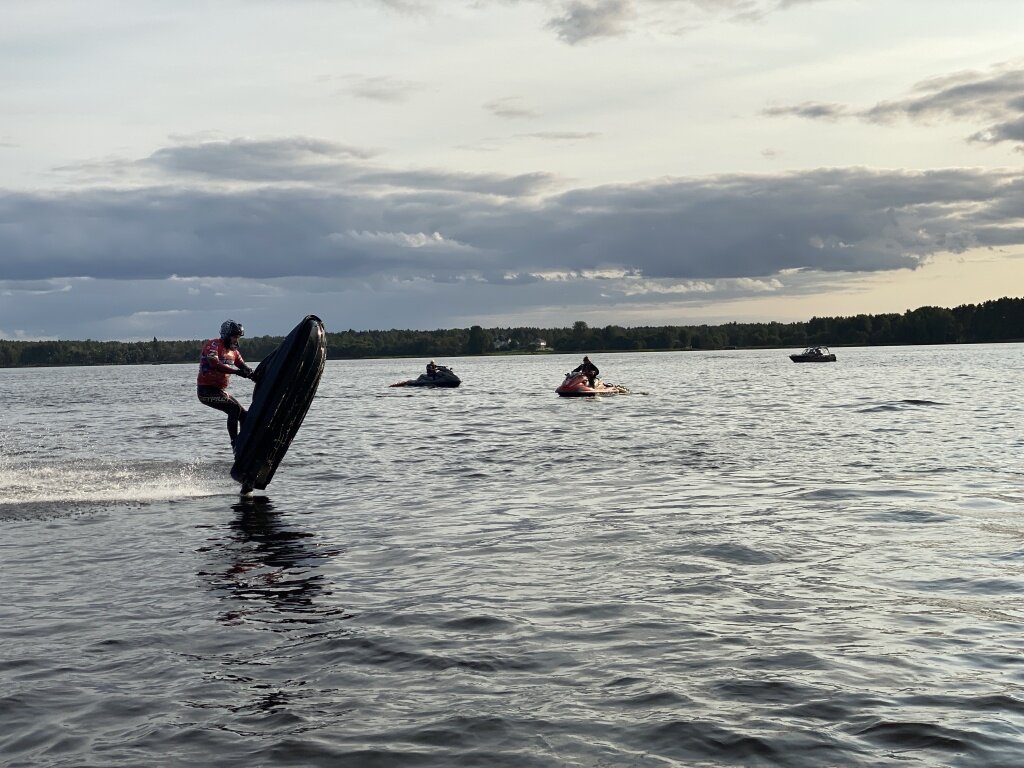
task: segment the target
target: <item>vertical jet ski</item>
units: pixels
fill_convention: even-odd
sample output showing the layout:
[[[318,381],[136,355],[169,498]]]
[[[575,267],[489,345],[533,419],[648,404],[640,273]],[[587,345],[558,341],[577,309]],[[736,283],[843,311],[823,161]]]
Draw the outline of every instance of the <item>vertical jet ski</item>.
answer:
[[[326,335],[322,320],[310,314],[302,320],[273,352],[262,360],[251,376],[256,385],[248,412],[235,444],[235,461],[231,471],[231,477],[242,485],[242,493],[250,493],[253,488],[266,489],[299,428],[316,392],[326,362]]]

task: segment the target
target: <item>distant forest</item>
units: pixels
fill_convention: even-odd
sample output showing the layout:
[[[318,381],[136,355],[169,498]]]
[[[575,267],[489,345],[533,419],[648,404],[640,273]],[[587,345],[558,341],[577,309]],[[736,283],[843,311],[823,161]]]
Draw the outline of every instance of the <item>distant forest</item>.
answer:
[[[594,329],[581,320],[566,328],[472,328],[426,331],[401,330],[328,332],[328,359],[349,359],[383,357],[435,357],[551,351],[566,352],[701,350],[786,347],[799,348],[811,345],[850,346],[940,344],[1024,341],[1024,298],[1007,297],[974,305],[964,305],[951,309],[926,306],[900,314],[859,315],[846,317],[815,317],[806,322],[729,323],[721,325],[624,327],[612,325]],[[0,340],[0,367],[188,363],[197,361],[202,340],[154,340],[143,342],[119,342],[58,340],[33,342]],[[284,336],[245,337],[242,348],[247,360],[257,361],[276,348]]]

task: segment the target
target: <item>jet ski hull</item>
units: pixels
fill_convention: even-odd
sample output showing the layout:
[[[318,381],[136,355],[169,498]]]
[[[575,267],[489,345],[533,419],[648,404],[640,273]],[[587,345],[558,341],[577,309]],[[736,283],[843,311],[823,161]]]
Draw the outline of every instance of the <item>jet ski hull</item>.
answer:
[[[408,380],[390,385],[392,387],[435,387],[452,388],[457,387],[461,384],[461,380],[451,369],[444,367],[439,367],[437,373],[432,376],[426,373],[421,374],[417,379]]]
[[[300,426],[315,395],[326,362],[326,335],[321,319],[310,314],[292,330],[278,348],[261,362],[253,374],[256,386],[248,413],[236,440],[235,461],[231,471],[232,478],[242,484],[243,492],[253,488],[264,489],[269,484]]]
[[[568,373],[560,386],[556,388],[555,392],[562,397],[591,397],[620,394],[628,394],[629,390],[624,386],[606,384],[598,379],[592,387],[587,378],[583,373]]]

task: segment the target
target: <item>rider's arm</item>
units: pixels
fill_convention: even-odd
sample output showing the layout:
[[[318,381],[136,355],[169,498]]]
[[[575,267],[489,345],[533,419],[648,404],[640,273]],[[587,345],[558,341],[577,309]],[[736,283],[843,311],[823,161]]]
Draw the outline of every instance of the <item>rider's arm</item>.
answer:
[[[210,370],[216,371],[221,373],[232,374],[237,373],[238,369],[233,366],[229,366],[221,360],[219,352],[215,347],[211,347],[207,352],[205,358],[207,365]]]

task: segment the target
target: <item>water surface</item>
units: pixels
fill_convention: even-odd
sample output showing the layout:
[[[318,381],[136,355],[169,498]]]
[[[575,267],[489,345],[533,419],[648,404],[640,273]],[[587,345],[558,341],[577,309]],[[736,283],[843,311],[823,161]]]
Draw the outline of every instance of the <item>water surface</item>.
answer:
[[[1021,435],[1024,345],[837,349],[837,364],[793,365],[784,350],[595,355],[606,381],[628,385],[635,394],[595,400],[559,399],[553,392],[575,355],[445,359],[465,381],[459,390],[388,389],[387,384],[417,375],[425,360],[330,361],[306,422],[269,489],[247,500],[237,496],[222,415],[195,401],[193,365],[0,370],[0,579],[0,752],[5,766],[851,766],[1018,766],[1024,764],[1024,445]],[[232,388],[247,403],[249,381]]]

